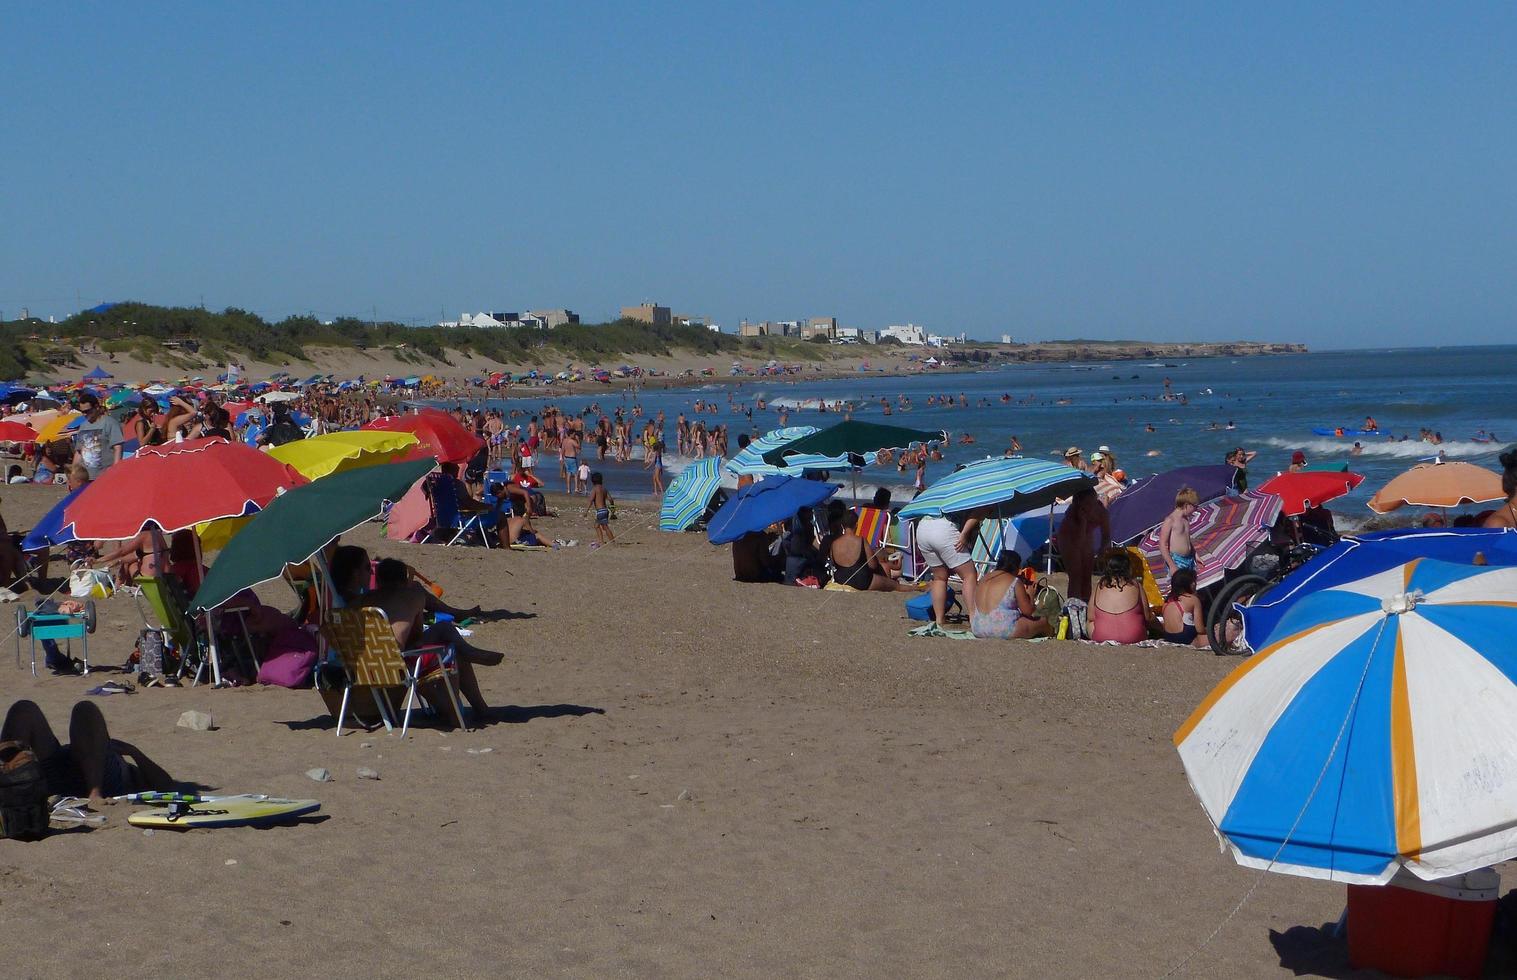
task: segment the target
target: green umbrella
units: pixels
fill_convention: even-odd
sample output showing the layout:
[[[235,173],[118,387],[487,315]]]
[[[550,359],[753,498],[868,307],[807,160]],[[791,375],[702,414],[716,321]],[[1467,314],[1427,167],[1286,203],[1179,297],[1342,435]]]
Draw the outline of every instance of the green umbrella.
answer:
[[[191,603],[191,610],[214,609],[244,589],[281,576],[286,566],[303,562],[321,550],[330,540],[378,515],[385,500],[396,500],[436,465],[432,459],[372,466],[338,473],[287,491],[257,513],[223,550]]]
[[[1301,472],[1347,472],[1349,466],[1348,462],[1341,462],[1323,461],[1325,462],[1310,463],[1303,466]]]
[[[763,454],[764,463],[777,466],[787,465],[787,457],[831,457],[834,465],[847,465],[847,456],[868,456],[885,449],[904,448],[916,443],[945,440],[943,431],[926,431],[876,423],[849,420],[790,442]],[[820,459],[815,460],[807,459],[806,464],[822,468]]]

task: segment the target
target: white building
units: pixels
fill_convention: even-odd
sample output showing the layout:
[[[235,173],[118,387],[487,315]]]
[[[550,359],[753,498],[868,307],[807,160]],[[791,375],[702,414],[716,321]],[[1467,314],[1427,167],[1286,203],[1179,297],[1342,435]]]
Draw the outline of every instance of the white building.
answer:
[[[905,325],[890,325],[879,332],[880,339],[892,338],[903,344],[917,346],[925,346],[928,342],[928,335],[926,329],[916,324],[909,323]]]

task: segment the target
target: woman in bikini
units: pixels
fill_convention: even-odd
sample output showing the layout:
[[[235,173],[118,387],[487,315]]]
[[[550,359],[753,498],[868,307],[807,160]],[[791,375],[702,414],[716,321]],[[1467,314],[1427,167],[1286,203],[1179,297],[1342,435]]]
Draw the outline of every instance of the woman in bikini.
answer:
[[[1499,460],[1503,466],[1502,487],[1506,500],[1482,522],[1485,528],[1517,528],[1517,445],[1500,454]]]
[[[1182,568],[1171,576],[1170,591],[1162,610],[1161,622],[1163,639],[1171,643],[1207,647],[1209,643],[1202,604],[1195,593],[1196,575],[1192,569]]]

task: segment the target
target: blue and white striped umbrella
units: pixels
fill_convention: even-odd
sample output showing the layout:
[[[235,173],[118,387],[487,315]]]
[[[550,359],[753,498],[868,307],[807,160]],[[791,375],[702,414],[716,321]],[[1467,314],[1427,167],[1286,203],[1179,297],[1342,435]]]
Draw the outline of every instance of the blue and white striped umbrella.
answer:
[[[1366,885],[1387,882],[1403,865],[1422,879],[1440,879],[1491,865],[1517,855],[1517,605],[1517,569],[1417,559],[1309,594],[1290,606],[1257,652],[1214,689],[1173,737],[1188,777],[1208,816],[1241,865]]]
[[[660,530],[677,532],[686,530],[701,517],[720,485],[722,460],[719,456],[694,460],[675,477],[665,492],[660,511]]]
[[[765,453],[820,430],[815,426],[791,426],[773,430],[756,439],[726,463],[727,472],[740,476],[800,475],[804,468],[790,467],[778,467],[765,463],[762,457]]]
[[[1008,517],[1035,509],[1049,507],[1056,499],[1067,498],[1082,489],[1093,486],[1093,481],[1088,475],[1067,465],[1023,457],[992,457],[963,467],[937,481],[899,511],[899,518],[938,516],[989,506],[1000,506],[1001,516]]]

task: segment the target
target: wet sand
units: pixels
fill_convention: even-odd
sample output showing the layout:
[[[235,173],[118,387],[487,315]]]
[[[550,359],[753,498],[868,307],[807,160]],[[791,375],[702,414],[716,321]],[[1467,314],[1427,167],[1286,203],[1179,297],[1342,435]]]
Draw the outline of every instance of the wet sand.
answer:
[[[142,833],[114,806],[106,828],[29,843],[0,842],[0,895],[7,921],[0,946],[10,976],[501,976],[534,972],[583,976],[1161,976],[1212,933],[1258,877],[1223,855],[1184,778],[1169,735],[1232,663],[1196,651],[908,638],[899,596],[841,594],[731,583],[730,555],[696,535],[659,534],[650,505],[622,506],[617,547],[591,552],[589,520],[576,514],[543,522],[548,537],[580,539],[578,548],[530,554],[385,543],[372,525],[350,536],[379,554],[403,557],[446,586],[451,602],[509,610],[512,617],[479,626],[474,642],[506,653],[506,664],[480,672],[495,715],[476,733],[346,734],[339,740],[316,692],[268,688],[148,690],[98,700],[114,732],[144,749],[176,776],[225,791],[321,798],[321,820],[291,828]],[[1344,887],[1272,875],[1180,976],[1268,976],[1282,973],[1271,930],[1322,926],[1342,911]],[[6,696],[35,698],[60,728],[83,690],[112,677],[40,678],[3,666]],[[90,653],[97,664],[120,664],[143,622],[130,597],[108,600]],[[10,487],[3,504],[11,528],[26,528],[58,495],[47,488]],[[200,733],[174,728],[188,708],[213,711],[218,730]],[[326,766],[336,781],[318,785],[303,773]],[[356,779],[358,766],[377,768],[380,782]]]

